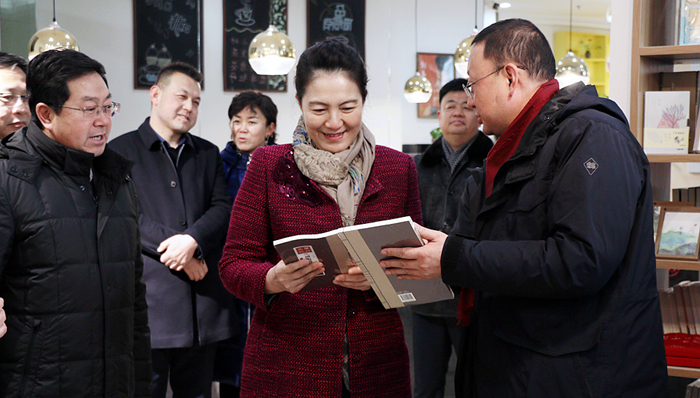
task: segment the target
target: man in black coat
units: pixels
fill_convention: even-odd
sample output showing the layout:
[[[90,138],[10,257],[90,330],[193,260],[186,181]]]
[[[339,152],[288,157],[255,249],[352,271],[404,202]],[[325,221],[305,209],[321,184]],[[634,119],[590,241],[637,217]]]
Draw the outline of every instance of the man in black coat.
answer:
[[[237,330],[233,297],[222,285],[217,268],[222,252],[230,216],[231,204],[224,178],[222,161],[217,146],[188,132],[196,123],[201,98],[200,91],[201,74],[192,66],[182,63],[173,63],[162,69],[150,91],[152,105],[151,115],[138,129],[117,138],[110,143],[110,147],[136,163],[130,174],[136,186],[141,212],[140,223],[148,301],[154,374],[153,397],[165,397],[168,378],[175,397],[210,397],[216,342],[232,337]]]
[[[667,373],[656,279],[653,233],[653,204],[649,162],[616,103],[599,97],[594,87],[580,83],[560,89],[555,75],[555,60],[544,35],[529,20],[509,19],[490,25],[475,37],[469,63],[469,103],[483,122],[484,132],[500,137],[486,159],[485,168],[469,180],[455,228],[449,236],[435,230],[419,230],[428,243],[416,249],[387,249],[384,254],[402,258],[385,262],[390,274],[416,279],[440,277],[447,283],[475,290],[468,340],[460,349],[457,390],[460,397],[548,397],[655,398],[667,395]]]
[[[28,126],[3,139],[0,148],[0,272],[0,296],[4,297],[8,331],[0,340],[0,397],[149,397],[151,378],[150,341],[138,226],[139,211],[134,186],[127,174],[133,163],[106,147],[113,117],[120,107],[112,100],[102,64],[83,54],[70,50],[49,50],[38,55],[30,62],[27,82],[32,119]]]
[[[443,85],[439,94],[440,108],[438,112],[438,120],[442,134],[425,152],[415,158],[417,168],[421,203],[424,226],[450,234],[457,219],[460,199],[464,190],[472,168],[483,167],[483,162],[493,145],[492,141],[478,130],[478,124],[474,109],[467,106],[468,98],[462,87],[468,83],[465,79],[457,78]],[[413,356],[415,380],[414,398],[440,398],[444,397],[445,381],[452,350],[458,351],[461,331],[457,317],[458,297],[451,300],[412,306]],[[459,287],[454,287],[455,291],[459,294]]]

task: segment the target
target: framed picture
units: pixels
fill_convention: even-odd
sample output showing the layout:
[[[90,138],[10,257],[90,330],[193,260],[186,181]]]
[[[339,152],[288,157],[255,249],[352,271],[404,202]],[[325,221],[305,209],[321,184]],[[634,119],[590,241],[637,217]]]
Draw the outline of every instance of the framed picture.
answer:
[[[657,234],[659,222],[662,211],[663,208],[670,207],[692,207],[694,204],[687,202],[681,202],[659,201],[653,201],[653,223],[654,241],[656,241]]]
[[[134,89],[149,89],[155,82],[157,76],[162,67],[174,61],[180,61],[188,63],[196,68],[201,72],[203,68],[202,41],[203,37],[202,28],[202,0],[190,0],[182,1],[168,0],[164,1],[142,0],[133,0],[134,34]]]
[[[417,53],[417,71],[427,78],[430,82],[432,86],[432,94],[429,102],[417,104],[418,118],[437,118],[437,113],[439,109],[439,92],[442,86],[455,78],[454,58],[454,54]]]
[[[357,50],[363,59],[365,59],[365,0],[338,0],[334,1],[318,0],[307,0],[307,48],[328,37],[340,37]]]
[[[700,208],[687,206],[685,207],[671,207],[661,206],[661,211],[659,217],[658,229],[656,241],[656,258],[697,260],[700,246]]]
[[[254,72],[248,61],[248,52],[250,43],[257,34],[266,30],[271,23],[281,32],[287,34],[287,0],[223,0],[224,31],[223,66],[225,91],[235,91],[252,90],[274,92],[287,92],[287,76],[273,76],[259,75]],[[297,45],[297,54],[299,50]]]

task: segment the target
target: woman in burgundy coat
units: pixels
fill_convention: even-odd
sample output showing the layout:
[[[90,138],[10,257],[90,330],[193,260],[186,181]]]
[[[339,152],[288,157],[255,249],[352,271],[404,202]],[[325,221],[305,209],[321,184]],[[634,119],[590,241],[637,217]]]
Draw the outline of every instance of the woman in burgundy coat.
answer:
[[[245,349],[241,390],[241,397],[377,397],[410,398],[409,360],[400,318],[396,310],[385,310],[358,267],[351,267],[349,273],[336,276],[333,286],[298,293],[310,280],[324,270],[320,262],[308,264],[305,260],[285,265],[272,246],[272,241],[294,235],[322,233],[345,226],[390,219],[410,215],[414,221],[421,222],[415,165],[409,156],[375,144],[373,135],[362,122],[362,110],[366,96],[367,75],[363,62],[355,50],[338,40],[329,39],[306,50],[300,57],[296,73],[295,84],[302,115],[294,134],[294,144],[265,147],[256,150],[234,205],[224,254],[219,265],[222,279],[231,292],[257,307]]]

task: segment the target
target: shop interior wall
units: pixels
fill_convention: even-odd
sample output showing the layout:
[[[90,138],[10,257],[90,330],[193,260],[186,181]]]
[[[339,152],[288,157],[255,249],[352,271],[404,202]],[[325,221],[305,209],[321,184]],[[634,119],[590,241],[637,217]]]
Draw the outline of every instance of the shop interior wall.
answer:
[[[489,9],[485,13],[482,1],[477,1],[475,18],[475,1],[451,0],[430,1],[426,0],[366,0],[366,60],[370,79],[364,117],[366,123],[376,136],[378,143],[399,149],[406,144],[426,144],[430,142],[429,131],[437,126],[437,120],[417,118],[416,105],[407,103],[402,95],[404,83],[416,71],[416,52],[439,53],[452,53],[460,41],[471,33],[476,19],[479,29],[496,20]],[[149,91],[133,89],[133,51],[132,0],[117,0],[110,2],[87,2],[80,0],[62,0],[56,3],[56,16],[59,23],[76,37],[83,52],[105,64],[114,98],[122,104],[122,112],[113,122],[112,138],[136,128],[150,113]],[[208,0],[203,2],[204,36],[203,34],[205,88],[198,122],[192,132],[209,140],[221,147],[229,140],[227,109],[231,99],[237,93],[223,91],[222,42],[223,38],[222,1]],[[268,93],[279,107],[278,126],[278,142],[289,142],[300,113],[294,94],[292,70],[289,76],[289,85],[286,93]],[[288,33],[299,54],[306,48],[306,0],[288,0]],[[36,0],[36,23],[39,28],[49,25],[52,17],[52,0]],[[566,21],[533,20],[551,42],[556,31],[567,29]],[[417,26],[415,22],[415,8],[418,16]],[[620,0],[630,4],[632,0]]]

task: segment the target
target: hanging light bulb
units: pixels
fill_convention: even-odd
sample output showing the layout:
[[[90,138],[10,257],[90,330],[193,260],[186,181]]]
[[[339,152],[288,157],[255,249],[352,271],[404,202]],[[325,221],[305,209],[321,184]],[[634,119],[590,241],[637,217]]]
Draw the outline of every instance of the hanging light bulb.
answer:
[[[432,95],[432,85],[429,80],[418,72],[407,81],[404,88],[404,95],[406,100],[410,103],[424,103],[429,101]]]
[[[458,46],[456,51],[454,55],[454,66],[457,71],[463,78],[468,79],[468,63],[471,53],[472,46],[473,40],[479,31],[475,28],[471,36],[463,40]]]
[[[408,79],[404,87],[404,98],[410,103],[425,103],[429,101],[432,95],[432,85],[428,79],[420,74],[420,72],[416,72],[415,76]],[[417,50],[417,0],[414,1],[415,11],[414,16],[415,40],[416,52]]]
[[[278,31],[276,27],[271,24],[266,31],[259,33],[251,42],[249,48],[249,62],[253,70],[260,75],[285,75],[289,73],[294,66],[296,61],[296,57],[295,50],[288,36]]]
[[[586,63],[583,59],[576,56],[571,49],[572,16],[573,0],[570,0],[570,16],[569,39],[569,50],[565,56],[557,62],[556,73],[555,77],[558,81],[561,89],[562,88],[581,81],[585,84],[589,84],[590,78],[588,68]]]
[[[576,56],[572,51],[568,51],[565,57],[564,57],[557,62],[556,74],[556,78],[559,82],[561,88],[565,87],[580,81],[587,85],[590,80],[588,69],[584,60]]]
[[[477,1],[475,1],[475,9],[474,16],[475,22],[474,29],[471,35],[460,43],[457,48],[454,55],[454,65],[459,75],[461,75],[464,79],[468,79],[468,63],[471,53],[473,41],[479,31],[477,27]]]
[[[30,39],[28,47],[28,58],[30,60],[40,53],[47,50],[58,48],[64,48],[79,51],[79,47],[73,35],[62,29],[56,21],[55,12],[55,0],[53,2],[53,21],[49,26],[36,32]]]

